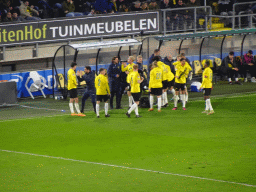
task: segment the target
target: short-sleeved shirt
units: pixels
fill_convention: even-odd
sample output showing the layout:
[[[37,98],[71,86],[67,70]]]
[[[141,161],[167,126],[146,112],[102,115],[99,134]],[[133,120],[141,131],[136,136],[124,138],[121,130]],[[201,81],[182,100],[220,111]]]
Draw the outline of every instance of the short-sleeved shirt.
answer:
[[[150,72],[150,78],[149,85],[149,89],[154,88],[161,88],[163,87],[162,83],[163,79],[163,72],[161,68],[159,67],[155,67],[157,68],[153,68]]]
[[[95,85],[96,91],[96,95],[105,95],[110,94],[110,91],[107,77],[101,74],[99,74],[95,79]]]
[[[77,88],[77,82],[76,75],[75,71],[71,68],[70,70],[69,68],[68,75],[68,90],[74,89]]]
[[[189,73],[192,69],[188,63],[186,62],[183,66],[180,64],[176,65],[177,69],[175,76],[177,76],[180,78],[175,77],[175,83],[184,84],[186,83],[186,78]]]
[[[129,74],[129,78],[128,81],[130,82],[131,88],[131,93],[136,93],[140,92],[140,83],[137,82],[140,80],[140,76],[138,72],[137,71],[133,71],[133,72]]]
[[[202,83],[201,87],[206,88],[212,88],[212,74],[213,74],[211,69],[210,67],[206,67],[204,71],[202,77],[203,81],[202,79]]]

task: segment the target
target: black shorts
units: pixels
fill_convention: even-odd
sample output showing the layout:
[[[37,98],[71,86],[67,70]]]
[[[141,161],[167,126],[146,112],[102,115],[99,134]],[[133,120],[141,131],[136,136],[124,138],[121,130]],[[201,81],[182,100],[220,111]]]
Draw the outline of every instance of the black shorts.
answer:
[[[204,92],[203,90],[204,96],[210,96],[211,92],[211,88],[204,88]]]
[[[131,93],[133,98],[135,102],[140,101],[141,93],[142,92],[137,92],[139,93]]]
[[[163,87],[163,89],[167,89],[168,87],[168,81],[166,80],[164,81],[162,81]]]
[[[151,90],[150,94],[158,96],[162,95],[162,88],[151,88]]]
[[[175,86],[175,91],[179,91],[181,89],[183,92],[185,89],[185,84],[175,83],[174,88]]]
[[[174,84],[175,80],[173,79],[172,81],[168,81],[168,88],[172,88],[170,87],[174,86]]]
[[[78,96],[77,89],[75,88],[70,90],[69,89],[70,98],[73,98],[71,99],[76,98],[78,97],[77,94]]]
[[[109,98],[108,95],[96,95],[96,101],[100,101],[100,103],[103,99],[104,102],[108,101]]]

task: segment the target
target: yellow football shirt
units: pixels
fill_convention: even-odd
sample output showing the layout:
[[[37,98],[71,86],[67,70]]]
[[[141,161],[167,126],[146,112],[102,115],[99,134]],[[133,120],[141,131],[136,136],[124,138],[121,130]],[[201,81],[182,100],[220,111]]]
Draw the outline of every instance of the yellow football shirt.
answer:
[[[175,82],[181,84],[185,84],[186,82],[186,78],[189,73],[192,69],[188,63],[186,62],[184,66],[180,65],[182,64],[175,65],[177,66],[177,70],[175,76],[177,76],[180,78],[175,77]]]
[[[99,74],[95,79],[95,85],[96,91],[96,95],[105,95],[110,94],[110,91],[107,77],[101,74]]]
[[[158,67],[160,67],[163,71],[163,81],[166,81],[168,78],[168,72],[167,65],[161,61],[158,61],[157,63]]]
[[[77,84],[76,75],[75,71],[71,68],[68,70],[68,90],[74,89],[77,88]]]
[[[121,71],[123,72],[128,71],[129,73],[127,76],[127,80],[126,78],[127,83],[130,83],[128,79],[130,79],[129,75],[131,75],[129,74],[133,72],[133,67],[134,63],[130,63],[132,64],[128,64],[125,68],[122,64],[121,67]]]
[[[174,78],[174,74],[172,73],[169,65],[166,65],[166,67],[168,71],[167,75],[167,79],[168,81],[172,81]]]
[[[212,74],[213,74],[211,69],[209,68],[211,67],[207,67],[207,69],[206,67],[202,75],[202,83],[201,87],[206,88],[212,88]]]
[[[139,73],[136,71],[132,71],[134,72],[130,73],[128,81],[130,82],[131,89],[131,93],[136,93],[140,92],[140,83],[137,82],[140,80],[141,80],[140,77]]]
[[[162,83],[163,79],[163,72],[161,68],[159,67],[155,67],[157,68],[153,68],[150,72],[150,78],[149,85],[149,89],[154,88],[161,88],[163,87]]]

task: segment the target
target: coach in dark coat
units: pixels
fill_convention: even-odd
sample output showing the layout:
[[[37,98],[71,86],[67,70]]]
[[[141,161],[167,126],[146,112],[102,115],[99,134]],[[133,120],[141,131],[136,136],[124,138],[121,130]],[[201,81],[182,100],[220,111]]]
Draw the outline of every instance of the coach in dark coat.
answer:
[[[120,76],[121,72],[121,64],[120,66],[118,57],[113,57],[112,60],[112,62],[108,69],[109,84],[110,88],[111,97],[110,98],[110,108],[113,109],[113,100],[115,94],[116,96],[116,109],[120,109],[121,107],[121,80]]]

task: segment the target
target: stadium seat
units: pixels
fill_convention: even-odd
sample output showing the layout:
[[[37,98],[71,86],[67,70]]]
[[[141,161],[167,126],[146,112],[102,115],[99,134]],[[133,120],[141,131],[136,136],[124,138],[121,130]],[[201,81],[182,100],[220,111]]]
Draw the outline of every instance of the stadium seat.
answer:
[[[210,62],[210,68],[213,68],[214,67],[213,62],[211,59],[208,59]],[[205,64],[205,63],[207,59],[204,59],[202,62],[202,63],[203,69]]]
[[[29,76],[25,84],[25,86],[32,99],[34,99],[34,95],[33,97],[32,92],[34,92],[41,91],[41,92],[45,99],[46,97],[43,91],[44,88],[48,88],[47,84],[46,86],[46,81],[43,77],[39,75],[37,71],[33,71],[29,73]],[[29,88],[28,85],[31,79],[32,81],[33,79],[33,83],[30,86]]]
[[[199,60],[194,60],[196,61],[193,61],[194,70],[194,74],[197,75],[202,74],[202,66]]]

